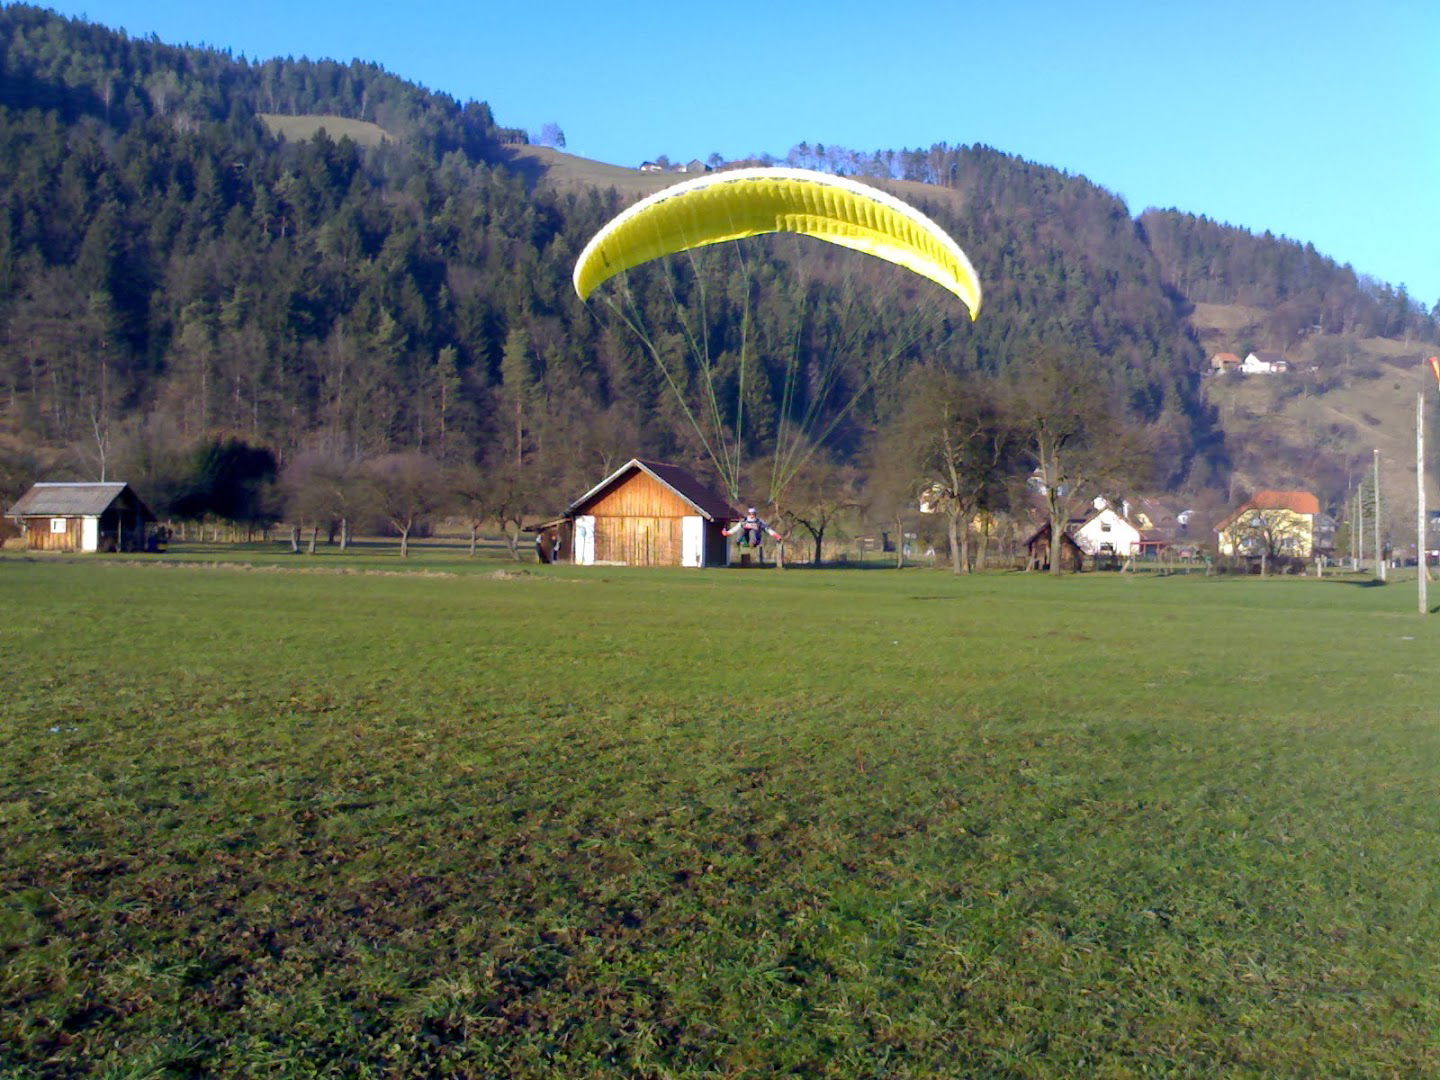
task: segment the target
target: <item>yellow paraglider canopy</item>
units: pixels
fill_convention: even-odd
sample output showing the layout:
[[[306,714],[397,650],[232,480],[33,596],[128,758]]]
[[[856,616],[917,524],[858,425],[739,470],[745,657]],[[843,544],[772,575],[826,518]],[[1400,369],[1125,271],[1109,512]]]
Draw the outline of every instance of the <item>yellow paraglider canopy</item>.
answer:
[[[932,280],[963,300],[974,320],[981,307],[981,286],[972,265],[957,243],[924,214],[887,193],[849,179],[812,171],[786,168],[750,168],[711,174],[667,188],[638,202],[614,218],[593,237],[577,259],[572,282],[582,301],[610,277],[654,259],[699,247],[767,233],[788,232],[806,235],[885,259]]]

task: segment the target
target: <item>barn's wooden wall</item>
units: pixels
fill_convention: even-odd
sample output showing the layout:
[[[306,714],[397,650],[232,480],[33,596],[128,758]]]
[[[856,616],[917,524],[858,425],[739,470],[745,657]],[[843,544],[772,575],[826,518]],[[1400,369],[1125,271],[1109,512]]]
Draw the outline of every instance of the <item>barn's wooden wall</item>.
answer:
[[[682,518],[696,512],[687,502],[645,472],[635,471],[576,511],[595,516],[595,559],[599,562],[617,562],[629,565],[680,565],[682,558]]]
[[[597,517],[677,518],[696,513],[687,502],[645,472],[635,471],[608,490],[600,493],[585,508],[579,509],[579,513],[592,514]]]
[[[659,517],[613,516],[601,517],[597,515],[595,558],[601,562],[618,562],[630,565],[662,565],[680,566],[682,558],[682,525],[679,517]]]
[[[51,533],[51,517],[45,516],[24,519],[27,527],[26,537],[27,549],[38,551],[81,551],[82,540],[83,518],[73,517],[67,519],[67,530],[63,533]]]

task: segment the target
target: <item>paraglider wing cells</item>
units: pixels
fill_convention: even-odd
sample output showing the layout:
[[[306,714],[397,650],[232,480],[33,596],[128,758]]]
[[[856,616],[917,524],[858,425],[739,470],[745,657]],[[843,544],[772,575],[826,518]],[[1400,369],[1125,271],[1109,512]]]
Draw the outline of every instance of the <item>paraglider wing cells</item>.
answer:
[[[933,281],[962,299],[975,319],[981,307],[981,286],[970,261],[954,240],[922,213],[893,196],[847,178],[799,169],[753,168],[712,174],[668,188],[634,204],[603,227],[590,241],[577,260],[573,278],[576,293],[585,300],[609,278],[651,260],[695,248],[768,233],[787,232],[810,236],[893,262]]]

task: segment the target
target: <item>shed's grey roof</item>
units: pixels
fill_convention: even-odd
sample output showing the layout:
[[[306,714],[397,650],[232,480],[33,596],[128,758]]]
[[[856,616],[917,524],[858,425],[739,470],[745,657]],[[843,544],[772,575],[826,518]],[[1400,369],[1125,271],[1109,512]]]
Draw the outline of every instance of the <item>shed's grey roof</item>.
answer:
[[[33,516],[86,516],[103,514],[127,491],[128,484],[121,482],[92,483],[88,482],[65,483],[43,482],[36,484],[11,507],[6,516],[14,518]],[[153,519],[153,515],[131,490],[130,498],[146,517]]]

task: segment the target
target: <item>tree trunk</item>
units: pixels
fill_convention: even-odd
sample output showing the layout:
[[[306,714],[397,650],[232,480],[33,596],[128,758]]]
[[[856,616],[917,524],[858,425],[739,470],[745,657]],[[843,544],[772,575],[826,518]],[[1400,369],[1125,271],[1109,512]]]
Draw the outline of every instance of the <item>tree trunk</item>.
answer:
[[[319,527],[316,523],[311,530],[308,548],[308,554],[313,555],[316,553],[316,549]]]
[[[469,557],[475,557],[477,549],[478,537],[478,524],[472,521],[469,526],[469,544],[468,553]]]
[[[903,521],[900,517],[895,518],[896,530],[896,569],[904,568],[905,564],[905,539]]]
[[[340,519],[340,550],[343,552],[348,548],[350,540],[350,529],[348,517]]]
[[[812,566],[817,567],[821,566],[822,558],[822,549],[824,529],[814,534],[814,552],[812,562]]]
[[[296,554],[300,553],[299,539],[300,541],[300,526],[297,524],[292,524],[290,531],[290,539],[291,553]]]
[[[408,558],[408,537],[410,529],[408,526],[399,530],[401,543],[400,552],[400,557],[403,559]]]
[[[951,514],[948,518],[947,528],[952,568],[952,572],[958,575],[964,572],[963,557],[961,547],[960,533],[957,515]]]

